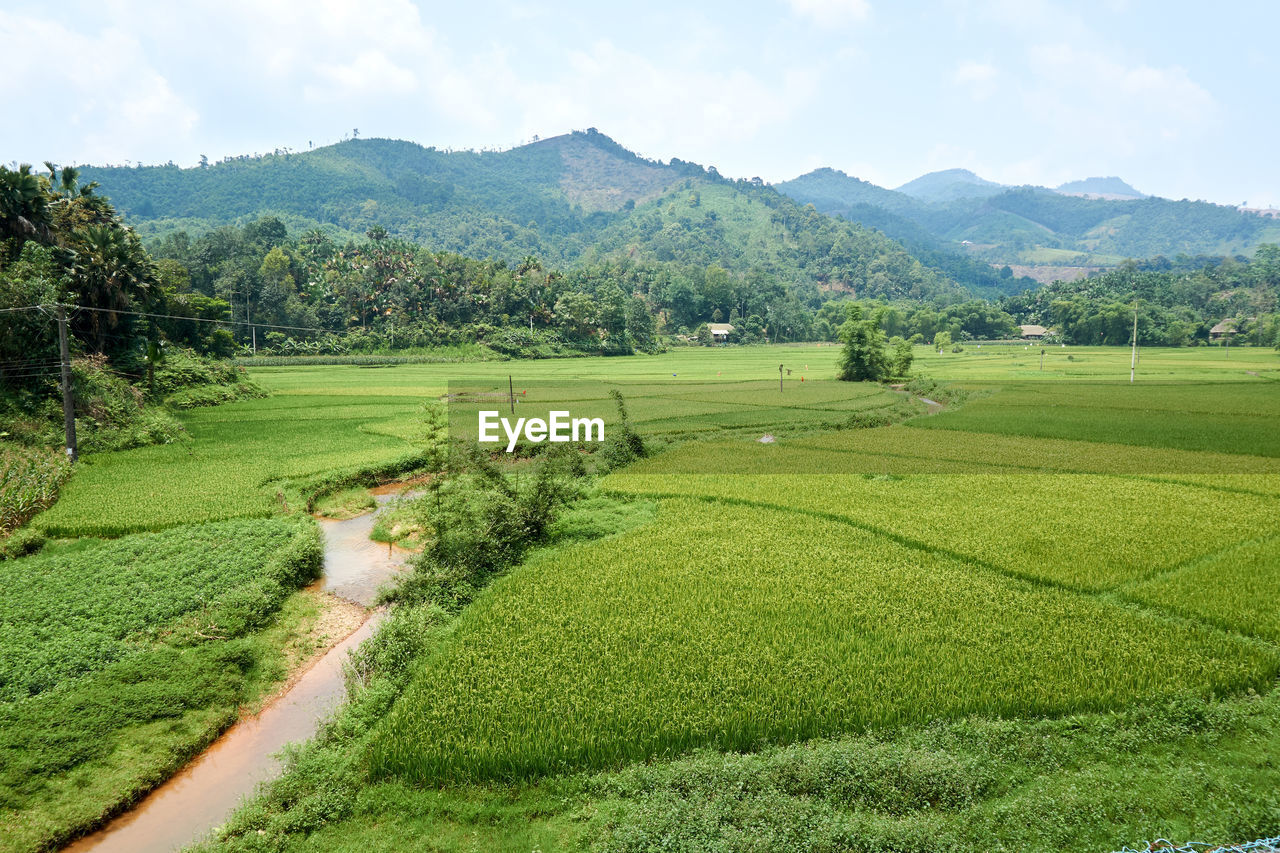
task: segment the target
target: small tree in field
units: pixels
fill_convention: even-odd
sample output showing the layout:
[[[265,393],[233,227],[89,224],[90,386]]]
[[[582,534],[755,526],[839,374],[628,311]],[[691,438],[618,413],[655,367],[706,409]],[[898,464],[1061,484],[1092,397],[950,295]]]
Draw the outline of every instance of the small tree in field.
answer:
[[[937,352],[941,352],[952,345],[952,337],[949,331],[940,331],[935,334],[933,344]]]
[[[847,318],[839,330],[839,337],[843,344],[840,366],[839,379],[847,381],[877,381],[886,377],[890,369],[890,363],[885,351],[885,334],[874,321],[864,320],[860,309],[852,304],[848,309]]]
[[[902,378],[909,374],[913,360],[912,342],[896,336],[890,340],[890,345],[893,351],[891,363],[891,372],[894,377]]]

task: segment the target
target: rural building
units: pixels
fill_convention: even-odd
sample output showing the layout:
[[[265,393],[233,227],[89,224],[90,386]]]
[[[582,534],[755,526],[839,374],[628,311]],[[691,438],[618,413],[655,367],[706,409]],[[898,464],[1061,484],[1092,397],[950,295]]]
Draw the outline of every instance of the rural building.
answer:
[[[1216,341],[1236,335],[1238,331],[1236,319],[1229,318],[1223,320],[1212,327],[1210,331],[1210,339]]]
[[[1038,340],[1042,339],[1047,335],[1048,331],[1045,327],[1039,325],[1029,324],[1019,326],[1021,333],[1021,338],[1025,340]]]
[[[722,343],[726,341],[730,333],[735,329],[731,324],[723,323],[710,323],[708,328],[715,342]]]

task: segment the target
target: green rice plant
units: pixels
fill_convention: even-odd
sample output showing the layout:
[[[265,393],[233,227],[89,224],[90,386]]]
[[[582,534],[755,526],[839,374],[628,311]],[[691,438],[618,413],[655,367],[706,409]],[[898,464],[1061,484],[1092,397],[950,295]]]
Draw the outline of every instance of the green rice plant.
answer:
[[[288,481],[385,465],[413,455],[415,446],[403,438],[379,432],[388,423],[406,422],[403,431],[409,435],[420,415],[421,403],[407,397],[296,396],[254,400],[184,413],[190,444],[153,446],[89,457],[64,490],[61,500],[32,522],[52,536],[105,536],[241,517],[268,517],[290,503]]]
[[[1101,442],[1025,436],[988,432],[921,429],[926,420],[914,420],[910,424],[879,429],[806,436],[788,444],[793,447],[847,453],[850,472],[871,470],[879,460],[902,462],[896,469],[899,473],[913,473],[913,462],[943,471],[947,462],[962,463],[955,470],[973,470],[975,464],[994,470],[1119,474],[1183,478],[1188,482],[1212,484],[1214,478],[1226,475],[1229,482],[1242,482],[1239,477],[1280,475],[1280,458],[1274,457]],[[674,469],[680,464],[677,458],[668,463]]]
[[[398,775],[419,782],[528,778],[583,767],[606,768],[704,746],[729,750],[973,713],[1001,716],[1059,714],[1121,706],[1141,697],[1182,689],[1207,693],[1262,685],[1280,666],[1276,653],[1208,627],[1182,623],[1045,586],[1018,582],[953,558],[834,520],[762,508],[687,499],[664,500],[655,523],[612,538],[549,552],[495,583],[461,618],[375,734],[369,757],[374,775]]]
[[[1280,382],[1168,383],[1132,385],[1125,383],[1074,383],[1068,384],[1022,383],[1002,385],[993,393],[965,405],[916,422],[920,428],[976,431],[1046,438],[1058,438],[1273,457],[1280,456],[1280,431],[1274,427],[1280,415]]]
[[[1280,546],[1280,536],[1273,527],[1270,535],[1240,543],[1191,562],[1177,570],[1148,580],[1124,591],[1128,597],[1195,618],[1199,618],[1244,634],[1280,642]]]
[[[608,478],[606,487],[644,496],[709,496],[775,508],[808,516],[836,518],[940,552],[954,554],[1021,577],[1036,578],[1077,589],[1099,591],[1151,575],[1273,529],[1278,505],[1274,496],[1225,492],[1126,477],[1067,474],[936,474],[897,476],[818,474],[770,474],[731,476],[708,474],[651,474],[639,467]]]

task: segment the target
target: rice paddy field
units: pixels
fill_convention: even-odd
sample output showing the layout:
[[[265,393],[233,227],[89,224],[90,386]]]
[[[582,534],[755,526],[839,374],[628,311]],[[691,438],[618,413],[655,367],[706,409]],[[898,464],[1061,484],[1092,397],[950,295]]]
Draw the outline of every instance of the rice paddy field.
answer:
[[[183,414],[189,441],[102,456],[79,468],[33,525],[51,535],[117,535],[284,513],[299,480],[416,464],[431,409],[444,401],[456,421],[513,390],[524,413],[562,405],[576,416],[608,416],[611,388],[624,392],[633,425],[657,452],[602,479],[601,499],[656,508],[610,535],[545,547],[486,588],[445,628],[432,621],[396,660],[404,675],[403,693],[376,693],[334,729],[340,733],[209,845],[223,850],[396,849],[428,834],[437,850],[1116,849],[1139,837],[1215,835],[1225,841],[1262,837],[1280,828],[1280,712],[1275,691],[1280,665],[1280,356],[1270,349],[1145,350],[1131,386],[1127,349],[1045,348],[1016,345],[967,345],[961,354],[917,349],[916,371],[968,393],[940,409],[901,389],[834,382],[837,347],[685,349],[653,357],[437,365],[261,367],[251,375],[272,396]]]
[[[1280,671],[1272,615],[1280,593],[1280,429],[1280,384],[1249,375],[1242,379],[1129,382],[1012,380],[975,383],[975,397],[961,407],[887,427],[799,435],[764,444],[742,437],[686,443],[609,476],[606,489],[662,502],[654,525],[536,561],[497,585],[460,620],[456,635],[437,652],[383,727],[370,756],[376,771],[429,783],[478,779],[517,780],[577,768],[604,768],[704,747],[739,750],[812,737],[964,715],[1039,716],[1109,709],[1183,689],[1206,694],[1266,688]]]

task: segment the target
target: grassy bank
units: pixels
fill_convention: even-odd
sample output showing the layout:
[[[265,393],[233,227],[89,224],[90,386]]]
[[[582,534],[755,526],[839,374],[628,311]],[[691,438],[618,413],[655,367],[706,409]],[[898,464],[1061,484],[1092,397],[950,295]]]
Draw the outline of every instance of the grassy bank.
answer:
[[[40,554],[0,563],[0,621],[6,626],[0,650],[0,851],[42,849],[91,828],[162,780],[236,718],[238,708],[284,677],[282,650],[315,620],[314,608],[293,596],[297,588],[318,575],[322,553],[317,532],[309,520],[276,519],[184,527],[109,541],[85,540],[47,545]]]

